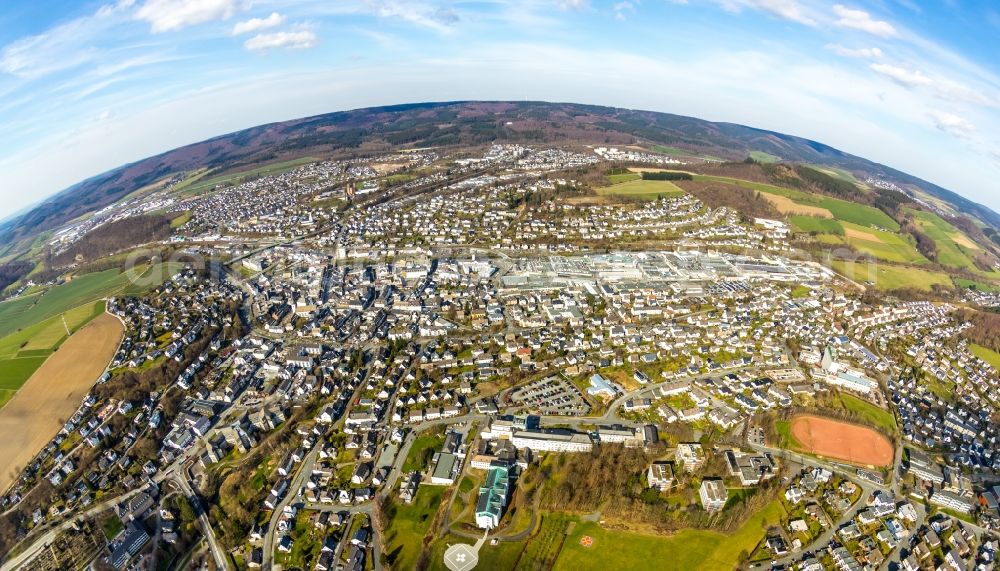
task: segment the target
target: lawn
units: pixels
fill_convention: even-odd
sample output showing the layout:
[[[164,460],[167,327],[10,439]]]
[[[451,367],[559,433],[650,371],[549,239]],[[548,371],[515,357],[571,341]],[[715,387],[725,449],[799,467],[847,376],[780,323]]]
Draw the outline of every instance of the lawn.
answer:
[[[393,569],[413,569],[423,547],[423,539],[427,532],[438,508],[442,502],[442,497],[447,488],[440,486],[422,485],[418,489],[412,504],[396,502],[389,507],[389,521],[385,539],[385,554]]]
[[[597,189],[597,194],[633,197],[649,200],[655,200],[661,197],[673,197],[683,195],[684,191],[680,188],[670,181],[648,180],[637,179],[628,182],[624,182],[607,187]],[[609,175],[612,176],[628,176],[626,175]]]
[[[651,535],[606,529],[593,522],[581,522],[568,537],[554,567],[556,571],[595,569],[606,571],[654,568],[660,570],[694,571],[736,568],[742,552],[751,553],[764,537],[767,528],[779,522],[784,512],[780,502],[776,500],[750,518],[739,530],[729,535],[717,532],[687,529],[669,536]],[[592,547],[583,547],[579,541],[586,535],[593,539]]]
[[[791,432],[791,421],[787,420],[775,420],[775,431],[779,442],[773,443],[777,446],[775,447],[793,450],[802,450],[803,448]]]
[[[840,401],[845,409],[856,414],[864,422],[878,428],[883,432],[889,434],[895,433],[897,426],[894,416],[891,412],[876,406],[860,398],[848,394],[840,393]]]
[[[951,287],[951,280],[949,276],[942,272],[902,266],[894,266],[886,264],[870,264],[866,262],[855,262],[840,260],[834,260],[831,265],[834,270],[850,279],[860,282],[874,282],[876,288],[882,290],[890,290],[908,288],[913,288],[929,292],[935,284],[946,287]]]
[[[104,532],[106,538],[110,540],[116,537],[120,532],[124,530],[124,525],[117,515],[112,514],[102,521],[102,529]]]
[[[814,216],[795,215],[789,217],[789,221],[795,230],[808,233],[823,233],[844,236],[844,227],[836,220]]]
[[[417,437],[412,446],[403,465],[402,473],[408,473],[414,471],[422,472],[426,468],[435,451],[440,450],[444,443],[444,437],[440,430],[436,433],[432,434],[427,434]]]
[[[973,354],[990,364],[996,370],[1000,371],[1000,354],[986,347],[975,344],[970,344],[970,349]]]

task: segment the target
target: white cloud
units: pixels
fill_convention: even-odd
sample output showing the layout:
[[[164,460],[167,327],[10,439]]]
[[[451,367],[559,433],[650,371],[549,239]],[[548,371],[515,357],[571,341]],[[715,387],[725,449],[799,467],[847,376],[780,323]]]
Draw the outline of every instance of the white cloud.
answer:
[[[259,31],[276,27],[284,23],[285,17],[277,12],[273,12],[266,18],[254,18],[236,23],[232,31],[232,36],[240,35]]]
[[[414,24],[444,32],[449,31],[453,25],[459,21],[458,13],[450,8],[419,2],[400,0],[366,0],[366,4],[372,13],[381,18],[397,18]]]
[[[826,48],[843,57],[870,59],[877,59],[882,57],[883,53],[881,49],[877,47],[865,48],[848,48],[838,44],[827,44]]]
[[[935,124],[936,128],[944,132],[963,139],[968,139],[976,129],[972,123],[962,117],[949,112],[934,110],[930,114]]]
[[[895,82],[906,87],[926,86],[932,83],[931,79],[918,70],[910,70],[889,64],[873,63],[871,69],[889,78]]]
[[[816,21],[806,13],[805,8],[796,0],[716,0],[725,9],[732,12],[740,12],[743,8],[761,11],[780,18],[809,26],[816,26]]]
[[[589,8],[590,5],[589,0],[558,0],[557,4],[561,9],[566,10],[580,10],[584,9]]]
[[[848,8],[842,5],[838,4],[833,7],[833,11],[839,19],[835,23],[837,26],[859,30],[884,38],[893,37],[897,35],[895,28],[888,22],[879,20],[874,20],[868,12],[861,10]]]
[[[617,3],[613,6],[614,13],[617,20],[626,20],[626,13],[634,13],[635,9],[634,4],[628,0],[624,0]]]
[[[318,39],[315,33],[308,31],[299,31],[295,32],[279,32],[259,34],[247,40],[244,45],[248,50],[257,51],[282,48],[297,49],[303,49],[315,47]]]
[[[98,59],[100,51],[93,44],[104,36],[109,29],[121,20],[116,16],[131,5],[131,0],[123,0],[117,3],[102,6],[92,15],[84,16],[53,27],[37,35],[23,37],[8,44],[0,50],[0,72],[30,79],[41,77],[51,73],[71,69]]]
[[[158,33],[178,30],[189,26],[232,17],[236,10],[236,0],[148,0],[136,11],[136,18],[150,23],[152,33]]]

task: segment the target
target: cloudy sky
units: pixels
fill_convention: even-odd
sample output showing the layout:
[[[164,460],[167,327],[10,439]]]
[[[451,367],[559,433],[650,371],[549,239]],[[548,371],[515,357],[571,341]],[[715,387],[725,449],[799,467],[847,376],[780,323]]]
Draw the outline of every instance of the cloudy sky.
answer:
[[[126,0],[98,2],[51,0],[4,0],[0,16],[0,219],[83,179],[131,161],[220,134],[262,123],[357,107],[428,100],[515,99],[567,101],[657,110],[745,124],[811,138],[928,179],[1000,211],[1000,4],[992,0],[846,0],[842,3],[807,0],[220,0]]]

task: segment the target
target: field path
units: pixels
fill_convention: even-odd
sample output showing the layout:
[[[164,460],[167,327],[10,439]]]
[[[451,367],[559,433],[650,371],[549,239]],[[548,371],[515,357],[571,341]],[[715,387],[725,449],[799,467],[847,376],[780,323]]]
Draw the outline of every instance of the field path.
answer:
[[[104,371],[115,354],[124,331],[121,321],[105,312],[95,318],[68,338],[32,375],[16,394],[0,411],[0,490],[5,490],[24,466],[53,438],[80,405],[83,398]]]

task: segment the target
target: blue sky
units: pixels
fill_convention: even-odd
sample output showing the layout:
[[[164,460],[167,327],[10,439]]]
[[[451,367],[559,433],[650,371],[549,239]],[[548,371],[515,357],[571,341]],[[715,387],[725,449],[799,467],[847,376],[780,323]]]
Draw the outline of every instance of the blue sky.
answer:
[[[1000,210],[1000,3],[950,0],[867,0],[835,2],[804,0],[319,0],[129,0],[69,3],[55,0],[6,0],[0,16],[0,218],[87,177],[177,146],[262,123],[357,107],[428,100],[521,99],[567,101],[656,110],[744,124],[811,138],[915,174]]]

